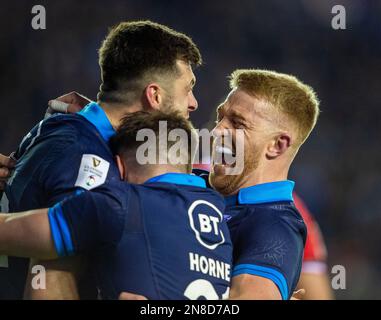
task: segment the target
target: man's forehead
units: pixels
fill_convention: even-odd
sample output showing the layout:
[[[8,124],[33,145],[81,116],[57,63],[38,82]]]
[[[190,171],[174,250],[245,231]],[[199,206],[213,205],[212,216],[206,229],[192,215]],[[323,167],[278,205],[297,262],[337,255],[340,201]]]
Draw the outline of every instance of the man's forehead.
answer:
[[[189,78],[189,81],[193,81],[193,85],[194,84],[196,80],[192,67],[190,63],[183,60],[177,60],[176,62],[179,70],[180,70],[182,76],[187,77],[188,80]]]
[[[243,112],[252,111],[256,102],[255,99],[241,90],[235,89],[233,89],[228,95],[224,102],[222,103],[218,106],[218,110],[223,111],[241,111]]]

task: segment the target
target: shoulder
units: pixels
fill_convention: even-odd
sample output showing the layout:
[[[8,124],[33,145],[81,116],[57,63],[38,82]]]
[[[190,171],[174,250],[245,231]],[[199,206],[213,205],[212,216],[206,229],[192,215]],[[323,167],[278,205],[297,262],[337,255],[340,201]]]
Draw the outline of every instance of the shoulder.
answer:
[[[181,185],[173,183],[168,183],[157,182],[153,183],[149,183],[141,185],[132,185],[139,190],[144,191],[149,191],[167,193],[174,197],[180,197],[184,199],[193,200],[198,199],[203,200],[201,199],[207,200],[216,201],[220,203],[225,203],[223,196],[213,189],[209,188],[194,186]]]
[[[47,144],[51,143],[68,144],[78,140],[81,131],[83,130],[85,119],[80,119],[81,117],[74,115],[69,115],[57,114],[39,122],[33,127],[23,139],[19,146],[16,157],[19,157],[30,150],[34,146],[42,143]]]
[[[82,139],[88,136],[93,136],[97,131],[93,124],[92,124],[82,116],[75,114],[58,114],[51,117],[47,119],[42,122],[42,126],[45,132],[53,133],[56,135],[65,135],[70,134],[74,136],[79,137]]]
[[[303,219],[299,212],[296,208],[293,202],[287,202],[277,202],[258,205],[248,206],[247,211],[247,215],[260,221],[266,221],[274,224],[279,223],[300,224],[300,226],[305,226]]]
[[[269,233],[274,234],[275,232],[279,235],[287,236],[292,234],[296,234],[304,239],[306,236],[306,227],[303,220],[292,202],[280,202],[278,203],[273,203],[257,205],[246,205],[238,206],[239,210],[228,222],[229,225],[234,232],[243,237],[248,234],[252,234],[256,237]]]

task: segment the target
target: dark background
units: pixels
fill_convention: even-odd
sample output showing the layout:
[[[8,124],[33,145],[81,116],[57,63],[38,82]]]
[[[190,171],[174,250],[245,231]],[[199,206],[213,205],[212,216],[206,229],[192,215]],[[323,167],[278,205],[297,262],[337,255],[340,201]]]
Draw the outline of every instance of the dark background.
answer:
[[[329,266],[340,264],[346,268],[347,277],[346,290],[335,291],[337,298],[350,299],[381,298],[381,256],[379,246],[381,227],[381,155],[380,149],[381,129],[381,85],[380,81],[381,61],[381,1],[351,0],[298,0],[192,1],[155,1],[151,0],[129,1],[71,0],[53,1],[7,0],[0,3],[0,62],[0,120],[0,153],[9,153],[15,149],[23,135],[43,116],[48,100],[70,91],[75,90],[95,99],[99,83],[99,72],[97,62],[97,50],[109,27],[123,20],[150,19],[170,26],[191,36],[202,52],[205,65],[196,71],[197,81],[195,92],[199,102],[199,110],[192,115],[192,119],[198,128],[210,125],[216,106],[228,92],[227,76],[236,68],[264,68],[294,74],[315,88],[320,98],[322,113],[316,128],[296,159],[291,174],[300,193],[316,216],[325,236],[329,252]],[[47,14],[47,29],[38,31],[31,29],[31,10],[34,4],[44,4]],[[347,12],[347,29],[336,31],[331,28],[332,8],[336,4],[344,5]]]

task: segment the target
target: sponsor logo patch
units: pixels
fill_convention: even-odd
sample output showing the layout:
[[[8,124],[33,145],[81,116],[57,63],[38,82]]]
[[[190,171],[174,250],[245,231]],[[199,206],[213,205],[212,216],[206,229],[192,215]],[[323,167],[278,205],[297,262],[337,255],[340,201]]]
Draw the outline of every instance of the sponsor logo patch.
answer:
[[[80,167],[77,179],[75,185],[76,187],[80,187],[89,190],[96,188],[100,186],[105,183],[107,176],[109,170],[110,164],[109,162],[95,155],[85,154],[82,158]]]
[[[208,249],[213,250],[225,242],[225,238],[223,233],[221,229],[221,224],[223,221],[223,215],[219,209],[211,203],[204,200],[195,200],[192,204],[188,210],[188,213],[190,225],[195,234],[197,241],[203,246]]]

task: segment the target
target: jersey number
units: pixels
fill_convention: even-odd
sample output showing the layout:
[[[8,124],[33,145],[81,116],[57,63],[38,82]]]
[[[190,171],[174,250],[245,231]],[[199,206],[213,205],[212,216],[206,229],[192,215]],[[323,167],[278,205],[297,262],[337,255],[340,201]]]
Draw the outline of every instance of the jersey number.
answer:
[[[207,300],[219,300],[220,298],[217,293],[211,282],[208,281],[203,279],[199,279],[190,283],[187,287],[184,293],[184,296],[190,300],[197,300],[203,297]],[[229,292],[230,288],[228,287],[226,291],[222,296],[222,300],[226,300],[229,296]]]

